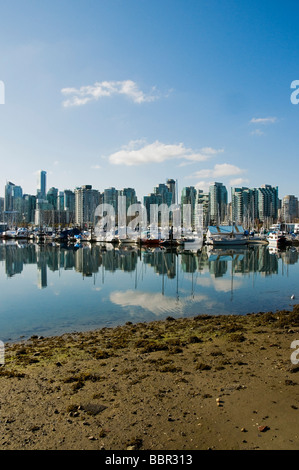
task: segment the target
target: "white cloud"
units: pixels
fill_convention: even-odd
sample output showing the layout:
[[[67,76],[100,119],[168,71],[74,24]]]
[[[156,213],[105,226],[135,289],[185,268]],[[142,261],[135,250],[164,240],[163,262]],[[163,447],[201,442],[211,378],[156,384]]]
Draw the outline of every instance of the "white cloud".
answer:
[[[232,176],[240,174],[246,171],[234,165],[226,163],[222,163],[224,164],[216,164],[213,169],[204,169],[197,172],[190,176],[190,177],[195,178],[216,178],[221,177]]]
[[[208,160],[210,156],[223,151],[210,148],[205,148],[198,152],[195,152],[191,149],[185,148],[183,143],[175,144],[167,144],[157,141],[153,142],[152,144],[148,144],[143,141],[131,141],[128,145],[124,147],[119,151],[114,153],[109,156],[110,163],[117,165],[123,164],[129,166],[150,163],[160,163],[167,160],[180,159],[186,160],[190,162],[196,162]]]
[[[270,117],[266,118],[252,118],[250,122],[250,123],[259,124],[263,124],[274,123],[278,120],[277,119],[276,117]]]
[[[221,149],[216,149],[209,147],[205,147],[201,149],[202,152],[209,155],[210,153],[210,155],[214,155],[220,153],[221,153],[225,150]]]
[[[121,291],[115,291],[110,294],[110,301],[115,304],[120,305],[124,307],[135,306],[148,310],[157,315],[162,314],[170,310],[175,310],[178,306],[176,299],[165,296],[159,293],[154,294],[140,291],[127,290],[123,292]]]
[[[255,130],[251,132],[251,135],[256,135],[260,136],[264,135],[264,132],[259,129],[255,129]]]
[[[199,190],[201,190],[205,193],[209,192],[209,187],[212,183],[211,182],[203,181],[198,181],[200,182],[196,183],[195,188]]]
[[[114,95],[122,95],[126,96],[134,102],[140,104],[140,103],[151,102],[159,98],[159,94],[154,86],[149,94],[147,94],[140,90],[135,82],[131,80],[127,80],[123,81],[107,81],[97,82],[93,85],[83,86],[78,89],[74,88],[62,88],[61,93],[69,98],[62,102],[64,107],[81,106],[91,101],[96,101],[105,97],[110,97]]]
[[[237,178],[230,180],[230,185],[233,186],[242,186],[249,183],[249,180],[244,178]]]
[[[181,314],[185,306],[189,303],[189,299],[181,298],[183,299],[178,300],[174,297],[166,296],[159,293],[154,294],[149,292],[128,290],[126,291],[115,291],[110,294],[110,301],[115,304],[124,307],[141,307],[141,308],[149,311],[158,316],[170,312],[177,312],[178,317]],[[196,294],[192,300],[192,302],[203,302],[207,305],[213,305],[214,301],[209,299],[206,295]]]
[[[92,165],[91,168],[92,169],[98,170],[102,168],[101,167],[100,165]]]
[[[211,276],[208,278],[198,278],[196,282],[198,284],[204,287],[212,287],[218,292],[230,292],[232,289],[232,283],[231,279],[218,278]],[[238,289],[242,287],[242,280],[240,279],[238,280],[234,279],[233,282],[233,288],[234,290]]]

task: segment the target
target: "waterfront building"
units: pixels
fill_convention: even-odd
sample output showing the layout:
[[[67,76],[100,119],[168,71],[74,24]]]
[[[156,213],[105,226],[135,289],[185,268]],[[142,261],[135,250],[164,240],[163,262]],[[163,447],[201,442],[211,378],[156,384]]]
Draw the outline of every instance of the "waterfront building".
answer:
[[[168,179],[166,183],[167,186],[169,191],[172,195],[172,199],[171,204],[175,204],[177,201],[177,196],[176,198],[177,190],[177,186],[176,181],[172,179]]]
[[[210,185],[209,189],[209,193],[210,201],[209,199],[210,209],[210,223],[216,225],[221,223],[225,221],[227,212],[227,190],[223,183],[215,182]]]
[[[188,186],[190,187],[185,187],[182,189],[181,196],[181,208],[182,220],[184,220],[184,215],[186,216],[184,208],[184,204],[190,206],[190,215],[191,227],[194,228],[195,222],[195,206],[196,202],[197,192],[196,188],[193,186]]]
[[[46,198],[48,202],[52,207],[55,210],[57,210],[57,206],[58,190],[57,188],[51,187],[47,193],[47,194]]]
[[[231,217],[232,221],[238,224],[244,225],[244,227],[249,228],[254,224],[254,220],[258,218],[258,194],[256,189],[250,189],[246,187],[237,188],[231,188]]]
[[[68,212],[63,210],[46,209],[41,211],[37,211],[40,218],[40,222],[35,225],[41,225],[49,227],[57,227],[61,226],[63,227],[69,224]]]
[[[64,210],[64,193],[63,191],[59,191],[57,197],[57,210],[62,211]]]
[[[103,195],[103,203],[111,205],[114,209],[116,215],[117,215],[118,209],[118,198],[119,192],[115,187],[112,187],[105,189]]]
[[[282,201],[281,217],[283,222],[287,223],[294,222],[298,217],[298,198],[293,195],[285,195]]]
[[[272,221],[277,220],[278,214],[279,201],[278,196],[278,187],[274,187],[265,184],[258,188],[257,187],[258,207],[258,218],[263,222],[267,223]]]
[[[196,202],[195,201],[194,216],[194,228],[199,227],[206,228],[209,224],[210,216],[209,212],[210,202],[210,194],[208,193],[204,193],[203,190],[197,189]]]
[[[21,187],[22,186],[18,186],[14,185],[12,189],[12,195],[13,211],[15,214],[15,221],[17,225],[23,222],[23,210],[24,206],[23,199],[23,191]]]
[[[150,220],[150,209],[151,205],[155,205],[156,203],[159,207],[161,203],[162,205],[162,196],[158,194],[152,193],[151,193],[146,196],[145,195],[143,199],[144,201],[144,206],[146,210],[148,223]]]
[[[0,221],[3,221],[4,205],[4,198],[2,197],[0,197]]]
[[[126,212],[130,206],[137,203],[137,196],[134,188],[122,188],[124,189],[120,190],[118,195],[124,197],[125,195],[126,199]]]
[[[67,223],[74,223],[75,219],[75,193],[68,189],[64,191],[64,210],[66,211],[67,215],[66,214],[67,219]]]
[[[28,224],[33,223],[35,219],[36,200],[36,196],[27,194],[23,194],[24,208],[24,222]]]
[[[13,211],[13,189],[15,185],[15,184],[9,181],[9,182],[6,183],[5,188],[4,207],[4,212]]]
[[[92,185],[86,185],[75,189],[75,223],[80,226],[87,225],[94,225],[94,218],[95,210],[99,203],[100,196],[98,190],[92,189]]]
[[[150,206],[155,205],[159,206],[162,204],[166,204],[169,208],[173,202],[173,195],[175,190],[171,183],[168,184],[160,183],[155,187],[153,192],[144,197],[144,205],[146,209],[148,222],[150,221],[151,213]],[[157,224],[161,222],[161,214],[159,211]],[[175,181],[173,180],[167,180],[170,181]],[[171,219],[172,221],[172,214]]]
[[[64,210],[72,212],[75,212],[75,193],[72,191],[68,189],[64,190]]]
[[[173,202],[173,192],[171,192],[169,186],[166,184],[161,183],[163,184],[158,184],[154,189],[154,194],[159,197],[157,198],[160,199],[161,197],[161,203],[163,204],[167,204],[169,207]]]
[[[23,203],[22,199],[23,193],[21,186],[18,186],[10,181],[6,183],[5,188],[4,207],[3,220],[11,226],[16,225],[22,221],[22,215],[23,209],[22,205]]]

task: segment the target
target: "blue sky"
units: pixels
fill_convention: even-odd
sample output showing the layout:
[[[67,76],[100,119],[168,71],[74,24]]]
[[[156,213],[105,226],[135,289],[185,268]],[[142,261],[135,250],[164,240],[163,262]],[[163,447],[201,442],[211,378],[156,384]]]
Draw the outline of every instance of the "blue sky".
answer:
[[[279,197],[289,194],[298,196],[299,106],[291,103],[291,82],[299,79],[299,61],[298,5],[296,1],[170,0],[53,0],[49,2],[37,0],[0,0],[0,79],[5,85],[5,104],[0,106],[0,196],[4,194],[5,182],[9,180],[23,187],[24,192],[36,194],[36,172],[40,169],[48,171],[47,187],[55,186],[61,190],[89,184],[101,191],[108,187],[135,187],[139,198],[152,191],[155,185],[169,178],[178,179],[179,188],[193,184],[205,190],[212,181],[224,182],[229,190],[231,186],[257,187],[263,184],[279,185]]]

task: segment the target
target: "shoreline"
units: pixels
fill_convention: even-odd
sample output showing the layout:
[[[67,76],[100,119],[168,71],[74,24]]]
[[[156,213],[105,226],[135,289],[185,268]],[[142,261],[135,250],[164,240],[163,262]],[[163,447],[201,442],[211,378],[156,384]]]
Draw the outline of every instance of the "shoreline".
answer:
[[[299,305],[295,305],[292,310],[242,315],[201,315],[189,318],[167,319],[99,329],[94,331],[68,333],[58,336],[41,338],[33,336],[28,340],[5,344],[5,365],[0,367],[1,405],[0,425],[2,450],[176,450],[243,450],[298,449],[298,436],[299,398],[298,394],[299,368],[291,363],[291,343],[299,338]]]

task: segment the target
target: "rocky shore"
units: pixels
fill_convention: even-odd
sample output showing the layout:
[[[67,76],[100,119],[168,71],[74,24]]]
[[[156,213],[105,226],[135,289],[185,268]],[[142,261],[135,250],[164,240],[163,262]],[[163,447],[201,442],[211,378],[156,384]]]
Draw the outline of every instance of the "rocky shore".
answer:
[[[0,425],[2,450],[93,450],[243,450],[298,449],[299,390],[299,366],[291,362],[292,342],[299,339],[299,305],[287,311],[250,314],[243,316],[199,316],[181,319],[168,318],[163,321],[125,325],[115,328],[106,328],[86,333],[75,332],[58,337],[44,338],[33,337],[21,343],[5,345],[5,365],[0,368]]]

